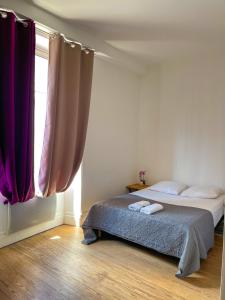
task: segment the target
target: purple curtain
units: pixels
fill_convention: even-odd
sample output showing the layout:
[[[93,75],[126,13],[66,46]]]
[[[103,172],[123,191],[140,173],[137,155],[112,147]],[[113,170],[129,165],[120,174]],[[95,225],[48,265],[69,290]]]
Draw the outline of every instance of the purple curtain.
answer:
[[[13,204],[26,201],[30,199],[34,196],[34,180],[33,176],[34,160],[33,156],[34,150],[34,70],[35,48],[35,26],[33,20],[27,20],[23,23],[16,20],[14,14],[7,12],[6,16],[0,16],[0,192],[6,199],[5,203]]]

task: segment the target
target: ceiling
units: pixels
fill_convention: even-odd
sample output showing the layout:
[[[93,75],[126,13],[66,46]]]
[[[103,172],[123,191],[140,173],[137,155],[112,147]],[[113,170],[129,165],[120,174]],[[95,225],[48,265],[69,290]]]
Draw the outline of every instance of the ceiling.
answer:
[[[114,47],[136,57],[147,65],[156,62],[182,56],[212,53],[216,51],[225,51],[225,0],[62,0],[32,0],[36,5],[69,22],[94,34]]]

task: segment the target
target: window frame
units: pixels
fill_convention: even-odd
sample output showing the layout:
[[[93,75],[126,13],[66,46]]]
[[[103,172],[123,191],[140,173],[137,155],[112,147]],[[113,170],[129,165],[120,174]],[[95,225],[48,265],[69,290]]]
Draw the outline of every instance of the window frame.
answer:
[[[36,41],[35,51],[35,55],[39,56],[48,60],[49,58],[49,53],[48,48],[43,47],[43,45],[41,45]],[[37,27],[36,28],[36,35],[38,35],[48,39],[49,41],[49,33],[46,32]]]

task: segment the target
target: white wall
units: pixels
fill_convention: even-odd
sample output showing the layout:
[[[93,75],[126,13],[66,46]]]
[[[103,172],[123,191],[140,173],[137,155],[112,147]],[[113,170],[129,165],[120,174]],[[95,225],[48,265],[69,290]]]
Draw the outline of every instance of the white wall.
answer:
[[[174,179],[182,181],[189,184],[214,184],[225,188],[225,91],[225,54],[215,55],[217,56],[187,58],[181,61],[168,62],[152,69],[143,82],[141,97],[141,109],[139,133],[140,138],[138,156],[139,166],[148,169],[152,182],[164,179]]]
[[[158,168],[157,163],[156,156],[158,145],[159,112],[160,86],[160,68],[157,64],[151,68],[149,72],[146,76],[142,78],[140,92],[140,103],[139,116],[138,139],[138,170],[147,170],[146,178],[148,183],[152,182],[152,179],[157,176]]]
[[[94,202],[106,199],[111,196],[126,192],[125,186],[130,183],[136,181],[137,161],[137,148],[138,118],[139,102],[140,80],[138,76],[124,68],[95,57],[90,111],[87,135],[85,149],[82,166],[82,211],[85,213]],[[66,195],[65,210],[65,214],[69,217],[71,213],[73,196],[70,190]],[[75,192],[74,201],[79,201]]]

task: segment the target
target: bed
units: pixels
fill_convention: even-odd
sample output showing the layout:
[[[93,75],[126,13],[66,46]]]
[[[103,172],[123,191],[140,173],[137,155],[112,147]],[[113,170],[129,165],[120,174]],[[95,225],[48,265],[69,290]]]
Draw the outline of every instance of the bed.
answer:
[[[215,199],[190,198],[153,191],[147,188],[133,193],[118,196],[105,201],[98,202],[92,206],[82,226],[84,234],[83,244],[90,244],[96,241],[99,237],[99,231],[103,231],[157,251],[161,253],[179,258],[178,270],[176,276],[179,278],[187,276],[200,269],[200,263],[201,259],[206,259],[208,251],[213,247],[214,241],[214,229],[223,215],[223,207],[225,199],[224,194]],[[156,203],[162,203],[164,210],[152,215],[147,215],[142,213],[129,210],[127,205],[145,199],[149,200],[151,204]]]

